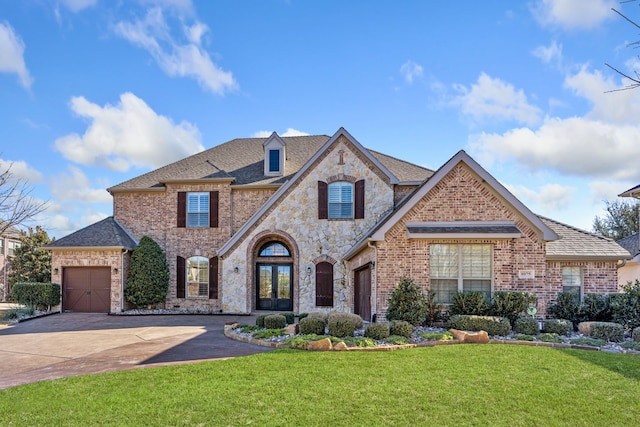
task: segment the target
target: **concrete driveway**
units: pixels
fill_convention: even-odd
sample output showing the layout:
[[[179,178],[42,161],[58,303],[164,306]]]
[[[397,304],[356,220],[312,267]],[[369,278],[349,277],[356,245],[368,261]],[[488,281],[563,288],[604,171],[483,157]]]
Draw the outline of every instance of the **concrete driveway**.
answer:
[[[64,313],[31,320],[0,329],[0,389],[50,379],[121,370],[243,356],[272,350],[269,348],[238,342],[225,337],[223,331],[224,322],[235,321],[253,325],[256,318],[245,316],[200,315],[109,316],[105,314]]]

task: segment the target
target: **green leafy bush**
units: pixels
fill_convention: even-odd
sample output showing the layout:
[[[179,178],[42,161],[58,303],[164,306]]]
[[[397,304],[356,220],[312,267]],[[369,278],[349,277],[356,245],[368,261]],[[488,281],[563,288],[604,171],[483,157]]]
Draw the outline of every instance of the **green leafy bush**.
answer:
[[[612,320],[612,315],[609,295],[603,294],[588,293],[584,295],[583,301],[580,306],[580,320],[587,321],[601,321],[608,322]]]
[[[577,325],[581,320],[581,307],[579,299],[575,292],[562,292],[558,294],[556,301],[547,307],[547,313],[559,319],[566,319],[571,321],[573,325],[577,326]]]
[[[582,337],[580,338],[575,338],[570,340],[571,345],[572,344],[583,345],[587,345],[596,347],[600,347],[606,344],[606,341],[601,339],[596,339],[588,337]]]
[[[387,343],[395,345],[402,345],[409,344],[410,340],[407,338],[403,336],[395,335],[391,335],[383,340]]]
[[[431,290],[427,290],[425,299],[426,305],[426,315],[424,323],[427,326],[432,326],[436,321],[442,320],[443,316],[442,305],[436,302],[436,293]]]
[[[169,285],[169,270],[165,253],[159,245],[154,240],[145,235],[140,241],[139,246],[132,252],[129,272],[126,280],[125,297],[126,301],[138,308],[142,307],[146,307],[165,302]]]
[[[448,310],[450,315],[476,315],[480,316],[488,314],[488,310],[489,306],[485,300],[485,294],[479,291],[473,291],[469,292],[455,292],[452,303]]]
[[[538,335],[539,331],[538,321],[532,317],[519,317],[514,323],[513,328],[516,333],[530,335]]]
[[[433,340],[438,341],[443,340],[441,341],[446,341],[453,340],[454,338],[453,334],[447,331],[448,332],[428,332],[420,333],[419,336],[424,339],[432,341]]]
[[[20,282],[14,284],[11,289],[12,295],[16,302],[29,306],[32,306],[40,310],[48,310],[53,306],[60,304],[61,297],[60,294],[60,285],[52,283],[32,283]]]
[[[285,327],[287,323],[285,316],[280,314],[272,314],[264,317],[264,327],[267,329],[281,329]]]
[[[386,338],[390,335],[390,330],[388,325],[384,323],[372,323],[367,325],[364,332],[364,336],[378,341],[382,340]]]
[[[624,337],[624,329],[623,325],[611,322],[594,322],[591,327],[591,337],[597,339],[602,339],[606,341],[613,342],[619,342],[623,341]]]
[[[274,337],[281,336],[285,335],[285,329],[283,328],[279,328],[275,329],[268,329],[256,331],[252,334],[253,337],[257,339],[268,339]]]
[[[640,327],[635,327],[637,328],[634,328],[631,335],[634,342],[640,342]]]
[[[499,335],[501,336],[508,335],[511,330],[511,325],[508,319],[503,317],[491,316],[459,315],[455,315],[450,317],[448,324],[450,329],[451,328],[468,331],[477,331],[484,330],[490,335]]]
[[[321,318],[317,317],[304,317],[299,322],[299,328],[300,334],[304,335],[313,334],[320,335],[324,335],[326,325],[325,321]]]
[[[280,314],[285,317],[286,321],[286,324],[294,324],[295,322],[295,314],[292,312],[284,312]]]
[[[344,337],[342,341],[349,347],[376,347],[377,343],[373,339],[365,337],[355,337],[351,336],[349,337]]]
[[[256,317],[256,325],[260,327],[260,328],[264,328],[265,326],[264,322],[265,318],[270,314],[261,314]]]
[[[635,282],[629,282],[622,286],[623,294],[611,295],[611,301],[612,321],[621,324],[626,328],[630,330],[640,326],[640,280],[636,278]]]
[[[386,314],[386,318],[391,321],[394,320],[403,320],[408,322],[415,326],[417,326],[425,322],[427,317],[427,300],[423,291],[419,286],[414,283],[412,279],[405,277],[401,278],[397,288],[394,289],[388,300],[388,306]]]
[[[537,336],[537,338],[541,341],[546,342],[557,343],[562,342],[562,340],[560,336],[556,333],[542,333]]]
[[[527,334],[517,334],[513,336],[514,339],[522,341],[534,341],[534,336]]]
[[[331,318],[336,316],[340,318],[348,318],[352,320],[355,326],[355,329],[362,329],[363,327],[363,319],[359,315],[351,313],[336,312],[332,312],[328,315],[327,322],[328,324],[331,320]]]
[[[299,320],[301,320],[305,318],[310,314],[308,313],[304,312],[306,313],[300,313],[299,316]]]
[[[13,308],[4,312],[1,318],[8,320],[18,319],[23,316],[33,316],[35,313],[35,309],[32,305],[28,305],[24,307]]]
[[[354,318],[346,313],[334,313],[329,316],[328,327],[329,335],[342,338],[347,337],[353,336],[356,328]]]
[[[311,312],[307,314],[307,317],[318,318],[319,318],[325,321],[325,324],[328,320],[328,318],[329,314],[324,312]]]
[[[309,342],[313,341],[317,341],[322,339],[329,338],[333,345],[344,340],[334,337],[328,337],[323,335],[309,334],[306,335],[299,335],[290,337],[285,340],[284,344],[288,345],[292,348],[297,349],[306,349]]]
[[[498,291],[495,292],[490,306],[488,310],[490,315],[508,318],[511,324],[515,324],[516,320],[524,314],[525,314],[528,307],[537,303],[536,295],[525,292],[507,291]]]
[[[413,331],[413,326],[408,322],[401,320],[395,320],[391,322],[390,331],[390,335],[396,335],[403,336],[407,338],[411,338]]]
[[[254,332],[262,328],[262,327],[255,325],[239,325],[238,328],[242,333],[249,333]]]
[[[636,350],[636,351],[640,351],[640,342],[624,342],[620,344],[621,348]]]
[[[573,330],[573,321],[566,319],[550,319],[545,321],[544,326],[544,332],[549,333],[554,333],[560,335],[569,335]]]

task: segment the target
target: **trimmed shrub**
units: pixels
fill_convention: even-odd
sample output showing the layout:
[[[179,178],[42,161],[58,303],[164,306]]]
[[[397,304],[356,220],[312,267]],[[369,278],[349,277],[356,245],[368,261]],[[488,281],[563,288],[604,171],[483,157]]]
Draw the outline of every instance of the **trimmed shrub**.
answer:
[[[591,327],[591,337],[597,339],[601,339],[610,342],[619,342],[623,341],[624,337],[624,329],[623,325],[611,322],[594,322]]]
[[[499,335],[501,336],[508,335],[511,330],[511,325],[508,319],[503,317],[491,316],[459,315],[455,315],[450,317],[448,324],[450,328],[468,331],[477,331],[484,330],[490,335]]]
[[[305,335],[313,334],[318,335],[325,335],[325,330],[326,324],[324,320],[318,317],[305,317],[300,320],[299,324],[299,328],[300,334]]]
[[[264,327],[267,329],[280,329],[285,328],[286,324],[287,324],[285,316],[280,314],[272,314],[264,317]]]
[[[556,343],[563,342],[561,338],[558,334],[554,333],[542,333],[537,336],[537,337],[540,341],[547,342]]]
[[[513,324],[524,314],[529,306],[537,303],[536,295],[525,292],[507,291],[498,291],[494,294],[493,299],[488,311],[491,315],[495,316],[506,317]]]
[[[329,335],[342,338],[347,337],[353,336],[356,328],[354,318],[346,313],[333,313],[329,318],[328,325],[328,329]]]
[[[624,293],[620,294],[612,295],[610,300],[612,315],[612,321],[621,324],[626,328],[630,330],[640,326],[640,280],[636,279],[633,283],[629,281],[624,285],[622,287]]]
[[[328,319],[329,314],[324,312],[312,312],[308,313],[307,317],[319,318],[323,320],[325,323],[329,320]]]
[[[545,321],[544,328],[544,332],[553,334],[562,335],[569,335],[573,330],[573,325],[572,321],[565,319],[550,319]]]
[[[294,324],[295,322],[295,314],[292,312],[282,312],[284,313],[280,313],[285,317],[286,321],[286,324]]]
[[[384,323],[372,323],[367,325],[364,332],[364,336],[378,341],[382,340],[386,338],[390,335],[390,330],[388,325]]]
[[[256,317],[256,326],[263,328],[265,327],[264,323],[264,319],[270,314],[261,314]]]
[[[425,322],[427,317],[427,300],[422,289],[408,277],[401,278],[397,288],[393,290],[388,300],[388,306],[386,314],[386,318],[391,321],[394,320],[403,320],[408,322],[415,326],[417,326]]]
[[[356,329],[362,329],[364,324],[363,320],[359,315],[351,313],[337,312],[332,312],[328,315],[327,322],[327,323],[330,322],[332,317],[334,316],[338,316],[342,318],[349,318],[354,322],[355,328]]]
[[[390,335],[395,335],[402,336],[407,338],[411,338],[413,331],[413,326],[408,322],[400,320],[395,320],[391,322],[390,331]]]
[[[527,335],[538,335],[539,331],[538,321],[532,317],[520,317],[513,323],[513,328],[516,333]]]
[[[637,327],[633,329],[632,334],[632,340],[635,342],[640,342],[640,327]]]
[[[451,305],[448,311],[450,316],[457,315],[475,315],[480,316],[488,314],[488,306],[485,300],[485,294],[479,291],[473,291],[465,293],[461,292],[456,292]]]
[[[612,316],[609,295],[605,294],[598,294],[591,293],[583,295],[585,296],[580,307],[580,319],[584,321],[602,321],[607,322],[611,321]]]
[[[554,302],[547,307],[547,313],[559,319],[566,319],[572,322],[573,325],[577,326],[581,319],[581,307],[578,296],[575,292],[562,292],[558,294],[555,304]]]
[[[19,283],[15,283],[11,289],[12,296],[16,302],[42,310],[48,310],[53,306],[60,304],[61,297],[60,294],[60,285],[52,283],[30,283],[23,282]]]
[[[145,235],[132,253],[131,258],[130,267],[126,281],[126,286],[124,291],[126,301],[130,303],[137,308],[153,306],[165,302],[169,285],[169,270],[165,253],[156,241]]]

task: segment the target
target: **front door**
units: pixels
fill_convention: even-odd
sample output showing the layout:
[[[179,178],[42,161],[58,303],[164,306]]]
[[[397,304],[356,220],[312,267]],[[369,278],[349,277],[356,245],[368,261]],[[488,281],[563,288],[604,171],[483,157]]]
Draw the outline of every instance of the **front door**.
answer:
[[[256,272],[257,284],[256,297],[257,295],[256,308],[260,310],[268,310],[291,311],[293,308],[293,296],[292,264],[272,263],[258,263]]]
[[[360,315],[364,321],[371,321],[371,270],[370,265],[366,267],[355,271],[354,290],[354,313]]]

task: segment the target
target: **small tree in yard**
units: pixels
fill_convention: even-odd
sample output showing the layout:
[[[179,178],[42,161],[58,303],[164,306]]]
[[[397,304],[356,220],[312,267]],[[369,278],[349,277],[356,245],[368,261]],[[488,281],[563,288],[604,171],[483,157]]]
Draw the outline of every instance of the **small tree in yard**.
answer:
[[[408,322],[415,326],[422,324],[426,320],[427,312],[427,302],[424,294],[421,288],[417,285],[410,278],[402,277],[398,286],[392,293],[388,301],[388,306],[386,316],[387,320],[403,320]]]
[[[126,282],[125,295],[125,300],[138,308],[150,306],[165,302],[169,284],[169,271],[165,253],[159,245],[151,238],[144,236],[140,241],[139,245],[133,252],[131,258],[131,263]]]
[[[52,242],[45,230],[37,225],[35,231],[31,228],[28,229],[28,233],[21,232],[20,243],[20,247],[16,248],[14,256],[9,258],[11,270],[8,280],[10,286],[18,282],[45,283],[51,281],[51,253],[43,248],[45,246]]]

